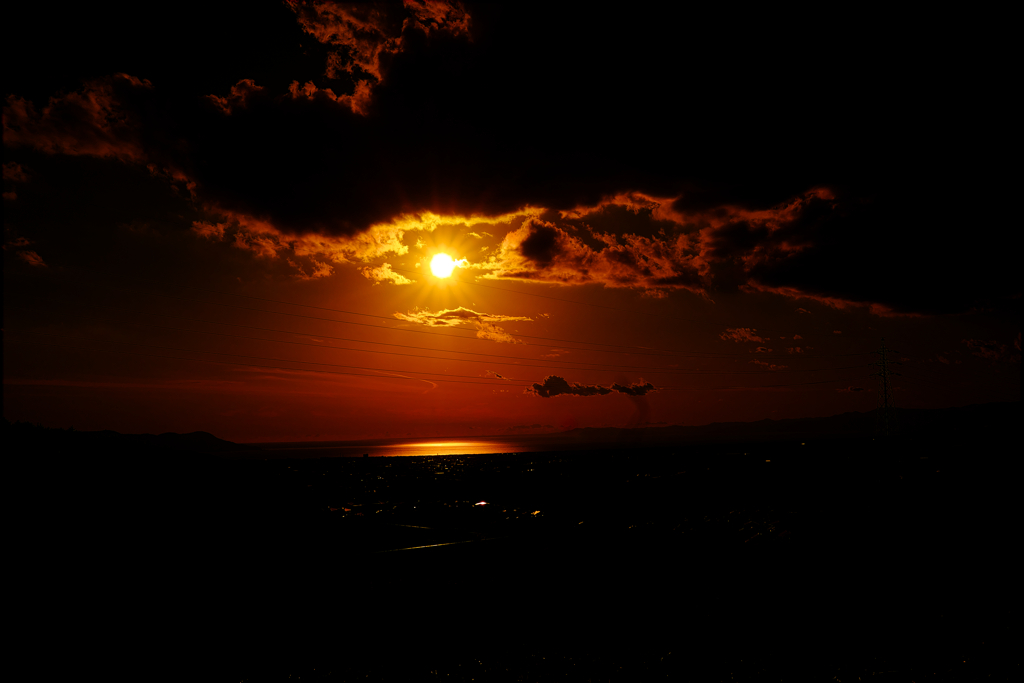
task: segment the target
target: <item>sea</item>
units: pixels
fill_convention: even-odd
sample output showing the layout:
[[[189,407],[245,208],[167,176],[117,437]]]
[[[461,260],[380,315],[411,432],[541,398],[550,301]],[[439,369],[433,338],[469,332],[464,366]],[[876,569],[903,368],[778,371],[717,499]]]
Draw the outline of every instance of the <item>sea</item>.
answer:
[[[237,454],[243,457],[279,458],[372,457],[446,456],[556,451],[566,449],[566,444],[552,434],[482,437],[451,437],[408,439],[398,438],[351,441],[307,442],[266,442],[244,444],[253,447],[252,451]]]

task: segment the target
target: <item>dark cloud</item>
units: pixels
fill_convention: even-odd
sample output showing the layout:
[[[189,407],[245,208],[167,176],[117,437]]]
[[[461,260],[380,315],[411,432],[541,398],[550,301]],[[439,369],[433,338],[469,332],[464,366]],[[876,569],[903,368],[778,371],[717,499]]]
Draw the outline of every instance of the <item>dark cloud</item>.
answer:
[[[594,282],[661,295],[679,288],[702,293],[737,287],[840,307],[863,306],[879,314],[946,313],[1009,305],[1020,291],[1012,260],[1020,245],[1006,198],[1014,196],[1010,178],[992,158],[1009,117],[1000,70],[972,66],[1013,63],[981,52],[955,56],[935,31],[910,30],[917,18],[891,16],[884,25],[842,17],[848,33],[834,31],[836,17],[714,17],[682,8],[665,14],[584,12],[571,8],[409,2],[399,6],[292,2],[216,13],[205,5],[182,9],[178,19],[158,10],[132,17],[138,30],[113,31],[124,23],[114,10],[16,16],[8,22],[26,33],[8,40],[5,55],[29,54],[36,43],[55,47],[10,83],[4,110],[4,145],[8,148],[118,160],[166,177],[208,212],[204,225],[263,223],[265,232],[231,239],[282,256],[282,239],[355,239],[374,225],[421,213],[497,216],[537,206],[550,211],[495,261],[494,276],[573,284]],[[591,244],[566,232],[589,219],[594,230]],[[73,70],[79,83],[40,77]],[[628,211],[644,219],[643,225],[617,219]],[[974,102],[970,113],[941,103]],[[913,55],[930,55],[924,68]]]
[[[612,390],[632,396],[642,396],[650,392],[655,390],[655,388],[650,382],[642,384],[624,385],[615,383],[611,386]]]
[[[18,163],[3,163],[3,180],[15,182],[24,182],[28,181],[28,176],[24,169]]]
[[[608,387],[597,385],[588,385],[576,383],[570,383],[561,377],[552,375],[545,378],[544,383],[535,383],[524,392],[544,398],[548,398],[560,395],[586,396],[605,395],[615,392],[623,393],[632,397],[639,397],[656,390],[653,384],[647,383],[638,383],[630,385],[624,385],[615,383]]]
[[[552,225],[538,221],[530,221],[529,228],[525,238],[518,245],[520,254],[525,258],[541,266],[548,266],[554,258],[565,250],[566,233]]]
[[[142,122],[140,114],[133,110],[130,94],[131,90],[152,89],[151,83],[123,73],[89,82],[79,91],[52,98],[38,113],[32,102],[13,94],[6,97],[3,113],[3,138],[5,146],[34,148],[49,154],[80,155],[115,158],[125,162],[145,163],[147,159],[142,137]]]
[[[667,291],[684,289],[704,293],[704,266],[699,257],[695,243],[685,235],[669,238],[647,238],[636,235],[598,234],[599,249],[592,247],[579,238],[550,222],[531,216],[524,221],[519,228],[508,233],[491,258],[470,267],[488,271],[486,277],[556,283],[564,285],[598,283],[608,287],[627,287],[637,289],[653,296],[664,296]]]
[[[368,114],[373,87],[384,81],[387,61],[404,50],[406,31],[417,30],[428,34],[433,31],[465,36],[469,32],[470,18],[461,3],[439,1],[427,2],[412,0],[401,4],[380,2],[370,3],[303,2],[287,0],[286,5],[295,12],[302,29],[328,48],[324,76],[332,81],[345,72],[354,79],[352,96],[343,95],[344,103],[357,113]]]

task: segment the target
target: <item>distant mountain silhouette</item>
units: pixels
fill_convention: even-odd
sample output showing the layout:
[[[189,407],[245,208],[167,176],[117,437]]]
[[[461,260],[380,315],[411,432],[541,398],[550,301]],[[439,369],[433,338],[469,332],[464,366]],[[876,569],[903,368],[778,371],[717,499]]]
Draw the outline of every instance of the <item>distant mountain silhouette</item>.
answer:
[[[3,419],[4,440],[27,445],[31,444],[40,448],[59,447],[71,448],[83,451],[100,451],[109,453],[129,450],[140,453],[153,451],[204,454],[221,454],[240,451],[252,450],[248,447],[218,438],[209,433],[200,431],[184,434],[170,432],[157,435],[149,434],[123,434],[112,430],[94,431],[77,431],[73,429],[60,429],[20,422],[12,423]]]
[[[554,446],[629,444],[713,443],[868,437],[879,435],[880,410],[866,412],[850,412],[826,417],[715,423],[698,426],[676,426],[629,428],[580,428],[542,436]],[[4,442],[45,451],[54,448],[78,452],[188,454],[196,455],[207,454],[227,455],[260,450],[252,445],[240,444],[221,439],[207,432],[148,434],[122,434],[111,430],[78,432],[72,429],[56,429],[21,422],[11,423],[5,418],[3,422]],[[903,438],[1008,434],[1020,434],[1021,402],[1004,402],[940,409],[896,409],[895,415],[896,434]]]
[[[879,435],[880,409],[867,412],[850,412],[827,417],[716,423],[698,426],[675,426],[635,428],[579,428],[551,436],[553,440],[574,443],[604,443],[625,441],[644,444],[782,440],[861,437],[870,437]],[[942,409],[895,409],[896,434],[905,437],[913,437],[949,435],[966,436],[971,434],[1014,432],[1020,428],[1021,402],[980,404]]]

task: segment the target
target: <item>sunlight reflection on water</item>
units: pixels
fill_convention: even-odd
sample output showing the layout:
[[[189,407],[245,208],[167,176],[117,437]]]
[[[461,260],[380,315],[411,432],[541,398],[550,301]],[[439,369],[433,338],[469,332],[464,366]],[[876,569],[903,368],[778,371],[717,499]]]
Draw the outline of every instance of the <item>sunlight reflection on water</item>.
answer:
[[[393,439],[372,440],[353,442],[329,442],[271,443],[253,444],[270,457],[312,458],[329,457],[360,457],[365,454],[374,457],[444,456],[544,451],[552,448],[551,440],[541,439],[496,437],[492,438],[458,439],[441,439],[437,440],[419,439],[412,441]]]

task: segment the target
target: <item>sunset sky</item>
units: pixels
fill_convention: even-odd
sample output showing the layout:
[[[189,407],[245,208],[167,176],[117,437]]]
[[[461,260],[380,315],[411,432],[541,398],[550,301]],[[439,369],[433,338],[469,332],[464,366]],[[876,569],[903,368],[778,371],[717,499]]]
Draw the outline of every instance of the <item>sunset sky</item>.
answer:
[[[4,416],[50,426],[154,433],[204,431],[238,442],[539,433],[589,426],[646,426],[822,416],[877,407],[876,352],[883,336],[897,359],[896,406],[931,408],[1020,399],[1020,220],[1008,205],[1018,186],[1009,170],[1012,64],[1008,23],[989,16],[709,13],[632,4],[612,12],[550,4],[252,2],[215,15],[206,3],[53,10],[42,3],[7,11],[3,30]],[[456,262],[450,278],[436,277],[429,267],[437,253]]]

